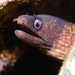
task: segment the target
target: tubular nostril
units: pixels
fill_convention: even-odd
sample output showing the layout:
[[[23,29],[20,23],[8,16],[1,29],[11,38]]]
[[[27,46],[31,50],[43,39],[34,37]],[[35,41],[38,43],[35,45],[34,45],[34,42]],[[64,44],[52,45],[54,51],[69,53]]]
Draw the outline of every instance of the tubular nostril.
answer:
[[[20,18],[17,19],[13,19],[13,22],[17,22],[17,24],[21,24],[24,25],[25,21],[22,19],[18,19]]]
[[[13,22],[17,22],[17,24],[24,24],[24,21],[23,20],[15,19],[14,18]]]
[[[13,22],[17,21],[17,19],[13,19]]]

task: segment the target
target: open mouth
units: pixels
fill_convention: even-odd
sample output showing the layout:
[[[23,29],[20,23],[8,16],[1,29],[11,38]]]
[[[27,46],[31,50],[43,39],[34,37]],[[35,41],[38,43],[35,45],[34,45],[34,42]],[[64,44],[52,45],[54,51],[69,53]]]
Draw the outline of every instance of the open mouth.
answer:
[[[40,45],[46,42],[39,36],[39,35],[35,33],[31,30],[28,28],[24,26],[22,27],[20,24],[18,27],[18,30],[15,30],[15,34],[17,37],[18,38],[22,40],[23,42],[33,45],[37,45],[35,44]]]
[[[36,47],[40,47],[45,48],[46,47],[47,48],[48,46],[48,50],[50,48],[50,44],[47,42],[42,38],[38,35],[36,34],[32,31],[26,27],[22,27],[24,28],[20,27],[20,29],[16,30],[15,31],[15,35],[21,40],[26,43]]]
[[[18,29],[17,27],[18,30],[23,32],[31,36],[39,38],[43,40],[40,36],[28,28],[24,26],[22,28],[21,25],[19,25]],[[15,29],[15,31],[16,31],[16,30]]]

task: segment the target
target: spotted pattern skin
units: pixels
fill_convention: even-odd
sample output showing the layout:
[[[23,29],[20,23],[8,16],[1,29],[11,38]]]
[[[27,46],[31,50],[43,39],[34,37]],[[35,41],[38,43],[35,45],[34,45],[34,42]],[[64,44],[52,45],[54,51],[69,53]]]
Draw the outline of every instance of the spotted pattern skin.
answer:
[[[15,33],[17,37],[26,43],[30,44],[37,47],[43,52],[49,56],[53,57],[60,60],[64,60],[65,57],[71,49],[73,45],[73,43],[75,40],[75,25],[73,23],[69,22],[57,17],[48,15],[44,15],[40,14],[41,15],[37,15],[34,17],[35,16],[26,15],[22,15],[20,16],[16,19],[13,20],[18,22],[17,23],[21,25],[21,27],[27,27],[29,30],[30,33],[30,30],[34,32],[34,33],[38,35],[47,42],[44,42],[37,38],[36,40],[35,37],[34,35],[34,39],[30,36],[24,31],[25,33],[20,32],[22,31],[16,31],[16,33]],[[38,19],[41,21],[42,25],[42,27],[38,30],[33,27],[34,23],[34,22],[37,18]],[[33,44],[32,42],[33,39]],[[23,21],[25,22],[22,22]],[[24,40],[25,39],[27,40]],[[37,44],[38,43],[40,44]]]
[[[74,28],[73,24],[68,23],[65,25],[64,26],[61,33],[59,34],[60,33],[56,34],[60,36],[59,37],[56,41],[52,42],[54,43],[53,47],[49,53],[52,55],[56,56],[58,59],[64,60],[65,57],[71,49],[73,45],[73,43],[75,40],[75,26]]]

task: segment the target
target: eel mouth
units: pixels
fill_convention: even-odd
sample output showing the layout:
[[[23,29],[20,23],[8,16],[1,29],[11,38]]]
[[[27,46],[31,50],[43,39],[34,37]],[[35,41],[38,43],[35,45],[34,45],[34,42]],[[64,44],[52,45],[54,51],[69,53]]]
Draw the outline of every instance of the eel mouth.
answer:
[[[15,30],[15,34],[19,39],[28,44],[39,47],[43,47],[48,46],[49,48],[50,45],[41,37],[37,34],[33,32],[33,31],[26,27],[24,27],[22,28],[21,26],[19,30]]]
[[[38,38],[44,40],[43,38],[42,38],[37,34],[25,26],[21,27],[20,25],[18,29],[19,30],[15,30],[15,34],[23,33],[22,32],[31,36],[32,37]],[[22,34],[20,34],[20,35],[21,35]],[[24,36],[25,36],[25,35],[24,34]]]

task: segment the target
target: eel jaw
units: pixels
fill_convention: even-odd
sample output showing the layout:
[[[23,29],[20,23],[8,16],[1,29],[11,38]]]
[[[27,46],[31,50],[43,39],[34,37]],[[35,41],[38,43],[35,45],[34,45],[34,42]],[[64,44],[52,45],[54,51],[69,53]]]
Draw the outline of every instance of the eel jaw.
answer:
[[[43,48],[43,49],[46,48],[50,49],[50,44],[48,43],[40,37],[38,37],[34,35],[32,35],[22,30],[15,30],[15,35],[21,40],[26,43],[36,47]]]

